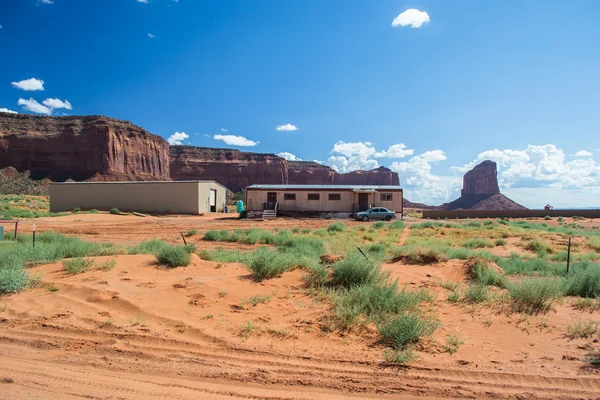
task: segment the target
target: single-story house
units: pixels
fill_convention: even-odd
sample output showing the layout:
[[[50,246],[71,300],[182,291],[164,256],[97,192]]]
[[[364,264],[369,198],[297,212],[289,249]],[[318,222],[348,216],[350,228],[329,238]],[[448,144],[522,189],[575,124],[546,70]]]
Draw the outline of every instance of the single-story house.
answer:
[[[121,211],[133,211],[150,213],[197,214],[208,212],[220,212],[224,210],[227,190],[224,186],[214,181],[130,181],[126,182],[83,182],[51,183],[49,188],[50,200],[50,212],[72,211],[75,207],[84,210],[94,209],[109,210],[116,207]]]
[[[265,210],[276,210],[277,214],[288,215],[295,215],[308,214],[316,216],[333,217],[347,217],[357,212],[366,210],[372,207],[384,207],[397,213],[403,214],[403,189],[399,186],[371,185],[284,185],[257,184],[246,187],[246,207],[248,211],[249,217],[257,216]]]

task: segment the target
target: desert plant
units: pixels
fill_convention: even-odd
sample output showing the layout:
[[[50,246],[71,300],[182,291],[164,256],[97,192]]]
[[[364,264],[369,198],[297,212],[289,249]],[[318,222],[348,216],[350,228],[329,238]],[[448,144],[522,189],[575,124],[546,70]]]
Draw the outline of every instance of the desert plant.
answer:
[[[253,321],[248,321],[248,322],[239,326],[238,331],[238,335],[246,339],[250,337],[254,331],[255,327]]]
[[[447,261],[448,257],[445,253],[435,248],[431,248],[419,247],[415,248],[409,247],[405,247],[396,251],[392,261],[399,261],[401,260],[409,264],[421,265],[430,264]]]
[[[580,262],[572,264],[572,269],[565,282],[565,295],[576,296],[587,298],[596,298],[600,297],[600,265],[587,262]]]
[[[446,340],[446,345],[445,343],[444,350],[449,353],[453,354],[458,351],[458,350],[463,343],[464,345],[464,340],[461,336],[457,335],[450,335]]]
[[[403,366],[411,363],[417,360],[418,356],[414,352],[410,350],[394,351],[386,350],[383,354],[385,361],[390,364],[395,364]]]
[[[381,229],[385,227],[386,226],[385,222],[381,221],[380,221],[373,223],[371,226],[372,229]]]
[[[128,254],[158,254],[162,250],[171,246],[163,240],[153,239],[150,240],[144,241],[128,250]]]
[[[506,242],[505,238],[498,238],[494,240],[494,245],[498,247],[501,246],[505,246],[507,244],[507,240]]]
[[[516,311],[531,314],[545,313],[550,309],[553,303],[562,297],[563,291],[561,281],[555,278],[534,278],[530,279],[526,279],[520,282],[509,285],[509,293],[514,303],[514,307]]]
[[[192,230],[188,230],[185,235],[187,237],[191,237],[198,234],[198,231],[195,229],[190,229]]]
[[[117,261],[113,259],[109,260],[107,260],[97,265],[96,269],[104,271],[109,271],[115,268]]]
[[[98,210],[96,209],[92,209],[88,211],[90,212],[89,213],[93,214],[97,214],[98,212]]]
[[[110,209],[109,213],[114,215],[118,215],[120,214],[120,210],[119,209],[115,207],[115,208]]]
[[[404,222],[400,220],[396,220],[389,225],[389,229],[402,229],[405,227],[405,223]]]
[[[345,259],[334,264],[331,280],[331,284],[335,286],[343,286],[349,288],[356,285],[374,284],[382,281],[385,277],[379,264],[370,260],[365,259],[362,255],[353,254],[353,255]]]
[[[166,266],[171,267],[177,267],[186,266],[190,264],[191,260],[190,255],[185,247],[186,246],[167,246],[162,249],[156,254],[156,258],[159,263]]]
[[[0,295],[3,295],[12,293],[16,293],[26,288],[28,284],[28,273],[21,268],[14,267],[12,268],[0,268]]]
[[[425,337],[431,336],[442,324],[437,321],[421,319],[418,315],[405,313],[396,317],[385,323],[378,326],[379,332],[383,340],[397,350],[403,350],[408,345],[418,342]]]
[[[571,339],[587,338],[598,335],[599,331],[599,323],[589,320],[585,323],[580,320],[574,325],[569,324],[567,327],[567,336]]]
[[[79,207],[75,207],[72,211],[72,213],[77,213],[81,211],[81,208]]]
[[[330,224],[327,228],[328,231],[334,233],[341,232],[345,230],[346,229],[346,225],[342,222],[337,222]]]
[[[476,258],[471,260],[467,264],[469,277],[474,283],[482,285],[495,286],[502,288],[506,288],[508,283],[507,279],[493,268],[487,260],[479,259]]]
[[[245,263],[252,273],[255,280],[260,281],[278,276],[295,265],[294,257],[289,254],[274,251],[264,248],[260,248],[248,256]]]
[[[447,300],[452,303],[456,303],[459,302],[461,297],[460,292],[456,291],[452,291],[454,292],[449,293],[447,297]]]
[[[316,265],[311,265],[306,268],[306,271],[302,278],[309,287],[318,288],[326,285],[330,277],[330,271],[328,267],[320,264],[314,264]]]
[[[84,272],[91,267],[94,263],[94,259],[78,258],[74,258],[67,260],[63,260],[62,265],[66,271],[73,275],[78,274]]]
[[[463,242],[463,246],[469,248],[476,248],[493,247],[493,245],[489,240],[482,238],[472,238]]]
[[[487,301],[489,297],[488,288],[486,285],[478,284],[473,284],[469,286],[464,295],[464,301],[468,303],[473,304],[481,303]]]

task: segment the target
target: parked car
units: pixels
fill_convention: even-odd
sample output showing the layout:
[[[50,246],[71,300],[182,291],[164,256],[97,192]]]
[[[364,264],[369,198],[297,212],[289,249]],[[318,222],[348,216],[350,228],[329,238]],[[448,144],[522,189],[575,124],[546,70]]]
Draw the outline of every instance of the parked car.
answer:
[[[396,217],[396,213],[385,208],[381,207],[376,207],[354,214],[354,218],[357,220],[368,221],[372,219],[375,220],[384,220],[389,221]]]

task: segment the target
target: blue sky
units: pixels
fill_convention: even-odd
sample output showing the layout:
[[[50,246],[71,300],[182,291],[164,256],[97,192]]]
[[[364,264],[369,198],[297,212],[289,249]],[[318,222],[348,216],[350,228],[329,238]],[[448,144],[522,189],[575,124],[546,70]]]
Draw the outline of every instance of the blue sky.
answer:
[[[486,157],[498,162],[501,188],[509,197],[530,207],[600,206],[600,3],[594,0],[569,2],[549,1],[311,1],[88,0],[0,0],[0,108],[23,113],[82,115],[97,114],[129,120],[153,133],[198,146],[233,147],[249,151],[279,153],[307,160],[320,160],[342,171],[384,165],[398,171],[408,199],[438,204],[457,197],[463,172]],[[392,23],[397,18],[407,26]]]

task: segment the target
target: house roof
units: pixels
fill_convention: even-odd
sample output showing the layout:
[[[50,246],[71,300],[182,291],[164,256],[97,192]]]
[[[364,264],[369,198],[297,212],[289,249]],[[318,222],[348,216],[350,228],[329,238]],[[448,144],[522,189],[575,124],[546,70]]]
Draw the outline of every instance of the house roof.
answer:
[[[254,184],[246,188],[248,189],[257,189],[259,190],[264,189],[266,190],[271,189],[292,190],[296,189],[301,190],[309,189],[320,190],[391,190],[402,190],[401,186],[391,185],[310,185],[288,184]]]

